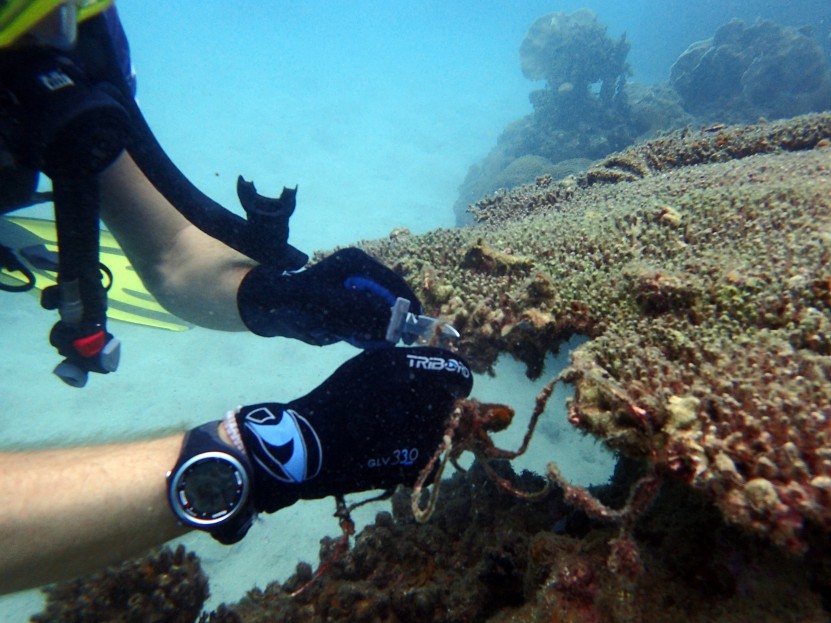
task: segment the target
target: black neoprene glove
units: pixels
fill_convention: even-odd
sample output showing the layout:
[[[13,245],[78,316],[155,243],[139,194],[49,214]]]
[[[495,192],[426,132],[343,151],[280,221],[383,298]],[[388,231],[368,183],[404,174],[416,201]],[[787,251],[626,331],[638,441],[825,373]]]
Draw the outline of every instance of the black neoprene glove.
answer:
[[[400,483],[413,484],[439,445],[455,400],[469,395],[473,382],[469,368],[457,355],[441,349],[429,347],[402,348],[365,351],[343,364],[321,385],[306,396],[287,403],[266,403],[242,407],[236,415],[236,422],[253,470],[253,496],[257,512],[273,512],[302,498],[309,499],[373,489],[390,488]]]
[[[390,310],[399,296],[411,301],[409,312],[421,314],[421,305],[413,292],[401,277],[359,249],[348,248],[336,252],[306,270],[295,273],[285,273],[272,267],[260,265],[252,269],[241,282],[237,298],[240,315],[245,325],[255,334],[267,337],[278,336],[290,337],[315,345],[326,345],[342,340],[360,348],[371,348],[389,345],[385,337],[391,314]]]

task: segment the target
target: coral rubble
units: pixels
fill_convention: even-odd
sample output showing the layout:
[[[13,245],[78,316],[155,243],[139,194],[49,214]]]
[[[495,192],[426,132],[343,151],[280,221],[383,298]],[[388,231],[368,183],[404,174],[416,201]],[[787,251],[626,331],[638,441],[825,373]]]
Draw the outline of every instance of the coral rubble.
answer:
[[[486,200],[474,207],[483,223],[476,228],[436,231],[404,240],[366,243],[366,248],[406,275],[433,314],[441,314],[463,332],[462,351],[478,371],[487,371],[500,353],[509,353],[526,363],[530,376],[540,375],[544,357],[576,332],[593,338],[574,354],[570,378],[578,391],[571,406],[570,421],[625,454],[644,457],[713,499],[728,520],[795,552],[811,550],[813,535],[831,532],[831,173],[831,115],[812,115],[772,124],[688,130],[617,153],[582,176],[556,185],[545,179]]]
[[[311,577],[307,564],[283,585],[275,582],[263,590],[253,590],[237,604],[225,605],[204,619],[205,623],[342,622],[570,621],[578,623],[686,621],[715,622],[739,621],[776,622],[791,620],[819,623],[825,619],[818,595],[810,588],[811,574],[784,553],[764,547],[721,523],[714,509],[680,486],[665,487],[631,539],[615,539],[615,531],[570,509],[555,495],[531,504],[499,490],[477,463],[467,474],[458,473],[446,482],[434,517],[425,525],[416,524],[409,512],[408,495],[404,491],[393,502],[394,515],[379,512],[374,523],[362,531],[349,555],[332,563],[325,574],[294,599],[288,594]],[[517,478],[504,463],[499,472],[521,489],[539,489],[541,478],[527,474]],[[331,540],[323,540],[321,560],[327,560]]]
[[[208,596],[208,583],[197,557],[180,546],[175,551],[165,547],[145,557],[114,566],[80,579],[57,584],[46,589],[47,602],[45,611],[31,618],[32,623],[95,623],[122,622],[191,623],[197,619]]]

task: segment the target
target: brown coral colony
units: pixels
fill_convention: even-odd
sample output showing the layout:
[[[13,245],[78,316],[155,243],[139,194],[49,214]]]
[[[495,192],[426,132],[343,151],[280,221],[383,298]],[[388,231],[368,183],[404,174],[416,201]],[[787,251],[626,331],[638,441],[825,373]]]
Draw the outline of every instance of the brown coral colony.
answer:
[[[367,243],[369,251],[415,275],[427,264],[453,293],[432,311],[465,328],[462,351],[479,371],[489,370],[499,353],[508,352],[526,363],[531,376],[540,374],[544,357],[575,332],[595,337],[575,353],[569,377],[577,389],[570,420],[622,452],[647,458],[711,497],[729,519],[794,551],[806,551],[810,527],[828,530],[831,523],[828,482],[831,472],[829,327],[829,209],[831,190],[827,150],[811,149],[831,137],[831,115],[814,115],[776,123],[682,132],[628,149],[574,179],[554,186],[533,184],[484,200],[475,206],[482,224],[469,230],[436,231],[401,244]]]

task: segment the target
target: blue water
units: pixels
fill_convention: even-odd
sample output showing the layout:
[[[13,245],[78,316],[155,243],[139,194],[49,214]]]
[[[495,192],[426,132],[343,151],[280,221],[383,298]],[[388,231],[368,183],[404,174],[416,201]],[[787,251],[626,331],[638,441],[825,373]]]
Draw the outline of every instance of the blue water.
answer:
[[[827,0],[778,1],[772,0],[663,0],[586,2],[390,0],[265,2],[127,0],[118,4],[138,75],[138,98],[148,120],[166,151],[199,188],[234,210],[236,175],[254,180],[264,194],[277,194],[282,186],[299,185],[298,208],[292,220],[291,243],[307,252],[386,235],[396,226],[419,232],[455,224],[452,206],[468,167],[488,153],[507,124],[530,112],[529,92],[542,86],[522,78],[517,49],[529,26],[545,13],[591,7],[615,38],[627,32],[634,80],[649,83],[667,80],[672,63],[690,43],[708,37],[732,16],[751,22],[760,16],[795,26],[810,22],[821,45],[831,48],[831,3]],[[228,407],[247,402],[290,399],[314,387],[354,351],[340,346],[322,349],[246,335],[227,335],[196,329],[180,335],[116,324],[125,347],[123,367],[114,376],[94,378],[83,391],[64,387],[48,373],[57,358],[45,341],[54,317],[38,308],[34,298],[2,294],[4,330],[4,445],[41,445],[122,438],[195,425],[219,417]],[[314,559],[320,535],[337,531],[328,502],[298,505],[266,520],[239,546],[229,549],[213,545],[203,534],[190,537],[214,580],[214,601],[238,599],[246,588],[288,575],[299,558]],[[525,382],[520,366],[503,359],[495,381],[479,379],[474,393],[485,399],[510,395],[512,404],[529,412],[538,386]],[[599,480],[610,462],[584,439],[562,467],[576,479]],[[37,591],[0,599],[0,621],[20,621],[40,606]],[[550,360],[546,376],[562,364]]]
[[[571,11],[586,5],[595,11],[614,37],[627,33],[634,80],[650,83],[668,79],[671,64],[690,42],[706,38],[732,16],[751,22],[760,16],[790,24],[814,23],[820,40],[831,30],[831,3],[821,0],[795,2],[708,0],[697,2],[653,0],[638,3],[511,1],[498,2],[394,1],[326,2],[164,2],[152,0],[119,4],[139,78],[139,98],[153,129],[172,157],[202,189],[228,206],[235,206],[234,180],[240,172],[267,192],[278,192],[281,185],[299,185],[298,210],[293,222],[293,241],[302,248],[322,248],[360,238],[381,237],[400,225],[417,232],[454,223],[451,207],[468,166],[485,155],[508,123],[531,111],[527,93],[541,86],[524,79],[519,68],[518,47],[531,22],[550,11]]]

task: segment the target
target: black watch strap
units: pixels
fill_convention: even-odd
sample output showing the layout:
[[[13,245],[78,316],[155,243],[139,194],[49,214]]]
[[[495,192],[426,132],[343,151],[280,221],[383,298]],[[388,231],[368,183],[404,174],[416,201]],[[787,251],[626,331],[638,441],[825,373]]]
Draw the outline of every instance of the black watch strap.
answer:
[[[217,432],[221,421],[213,421],[190,430],[185,436],[176,466],[167,474],[168,486],[168,500],[172,510],[182,524],[208,532],[214,539],[224,544],[232,544],[242,540],[256,517],[251,490],[253,483],[253,474],[250,462],[246,455],[222,440]],[[228,497],[234,499],[227,509],[208,517],[200,516],[195,501],[200,493],[209,498],[216,492],[221,498],[225,492],[199,491],[199,486],[190,491],[186,481],[199,467],[200,461],[212,461],[222,469],[227,469],[231,475],[222,480],[229,480],[233,492]]]

